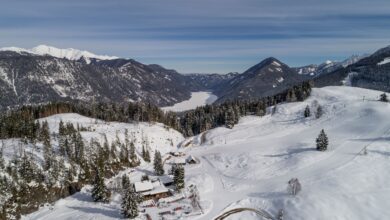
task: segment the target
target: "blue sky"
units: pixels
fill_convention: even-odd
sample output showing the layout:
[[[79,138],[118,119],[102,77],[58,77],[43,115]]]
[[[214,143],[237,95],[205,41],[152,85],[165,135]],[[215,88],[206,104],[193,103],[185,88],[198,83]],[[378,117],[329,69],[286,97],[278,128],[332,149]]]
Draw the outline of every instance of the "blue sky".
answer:
[[[320,63],[326,60],[341,60],[353,54],[369,53],[390,44],[390,0],[384,0],[247,0],[76,0],[0,0],[0,47],[13,46],[29,48],[42,44],[63,48],[71,47],[90,51],[97,54],[112,55],[135,59],[145,63],[156,63],[183,73],[196,72],[211,72],[224,73],[232,71],[241,72],[269,56],[274,56],[292,67],[313,63]]]

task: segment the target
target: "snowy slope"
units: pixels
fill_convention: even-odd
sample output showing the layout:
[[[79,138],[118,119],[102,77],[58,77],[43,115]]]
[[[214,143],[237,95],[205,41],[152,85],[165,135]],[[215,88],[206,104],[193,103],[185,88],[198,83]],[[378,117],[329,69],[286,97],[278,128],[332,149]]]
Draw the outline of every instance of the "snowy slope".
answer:
[[[172,111],[177,112],[184,111],[192,109],[194,109],[199,106],[203,106],[207,104],[210,104],[216,101],[217,97],[210,92],[192,92],[191,97],[191,98],[182,102],[176,104],[172,106],[165,107],[161,108],[166,111]]]
[[[30,49],[19,48],[17,47],[8,47],[0,48],[0,51],[12,51],[20,53],[24,52],[39,55],[48,55],[59,58],[65,58],[71,60],[78,60],[83,57],[89,62],[89,59],[92,58],[103,60],[119,59],[118,58],[118,57],[113,56],[101,55],[97,55],[87,51],[84,51],[71,48],[64,49],[60,49],[55,47],[44,45],[40,45]]]
[[[109,143],[114,142],[118,136],[121,142],[125,143],[125,133],[128,129],[129,138],[136,141],[134,141],[137,153],[141,154],[142,148],[142,143],[144,140],[148,142],[151,152],[151,156],[156,149],[163,154],[168,152],[177,150],[177,147],[184,139],[183,135],[176,130],[168,128],[161,124],[157,123],[153,124],[145,123],[136,123],[136,124],[112,122],[107,122],[79,115],[80,114],[67,113],[69,114],[59,114],[40,119],[40,122],[46,121],[48,122],[51,133],[58,133],[59,124],[61,120],[65,123],[73,123],[76,128],[78,124],[91,131],[82,131],[81,134],[85,142],[88,143],[93,139],[103,143],[106,136]],[[11,139],[3,140],[5,147],[3,151],[4,155],[6,161],[10,160],[14,154],[16,149],[18,149],[19,140]],[[41,152],[29,147],[26,151],[32,152],[39,158],[43,159]],[[52,139],[54,146],[55,151],[58,145],[56,139]],[[93,150],[87,148],[86,152]]]
[[[287,219],[385,219],[389,215],[387,199],[390,195],[386,183],[390,177],[387,171],[390,167],[387,161],[389,156],[390,144],[386,142],[390,135],[389,115],[390,105],[366,99],[376,100],[381,92],[347,87],[328,87],[321,89],[314,89],[312,97],[303,103],[291,103],[278,106],[276,114],[266,116],[262,118],[246,117],[232,129],[218,128],[206,133],[206,142],[200,146],[193,146],[187,150],[202,160],[203,167],[198,169],[197,174],[207,173],[214,183],[214,192],[202,194],[202,198],[212,202],[211,209],[202,219],[211,219],[220,213],[233,207],[249,207],[262,208],[273,214],[283,207]],[[315,105],[316,101],[322,105],[325,113],[320,119],[305,119],[301,116],[306,105]],[[315,138],[323,127],[330,138],[330,146],[327,152],[319,152],[315,150]],[[286,194],[287,181],[293,177],[299,178],[303,187],[302,193],[295,198]],[[259,219],[251,213],[234,214],[230,219]],[[368,146],[368,156],[358,156],[365,146]],[[374,167],[378,169],[375,173],[371,166],[375,160]],[[365,207],[368,198],[370,208]]]
[[[390,193],[388,185],[389,176],[390,136],[390,104],[375,101],[382,92],[350,87],[326,87],[319,89],[314,89],[311,97],[304,102],[278,105],[275,114],[262,117],[244,117],[233,129],[221,128],[213,129],[202,135],[186,140],[194,143],[182,149],[189,155],[193,155],[201,161],[199,165],[186,167],[186,184],[197,184],[200,191],[201,203],[206,213],[193,219],[210,220],[227,210],[239,207],[262,209],[273,215],[283,208],[286,219],[386,219],[390,215],[389,204]],[[24,217],[24,219],[49,219],[54,217],[58,219],[119,219],[119,199],[115,197],[111,204],[105,205],[90,202],[88,188],[84,188],[82,192],[58,202],[51,208],[46,207],[35,213]],[[321,129],[325,129],[331,144],[326,152],[315,151],[315,139]],[[296,176],[302,184],[302,192],[294,198],[286,193],[287,181]],[[303,118],[303,111],[306,105],[310,105],[313,114],[318,103],[323,107],[324,113],[318,120],[313,116],[309,118]],[[226,219],[260,219],[254,213],[244,212],[232,215]],[[131,174],[132,180],[139,178],[141,171],[152,171],[152,166],[143,165]],[[361,155],[366,146],[368,155]]]

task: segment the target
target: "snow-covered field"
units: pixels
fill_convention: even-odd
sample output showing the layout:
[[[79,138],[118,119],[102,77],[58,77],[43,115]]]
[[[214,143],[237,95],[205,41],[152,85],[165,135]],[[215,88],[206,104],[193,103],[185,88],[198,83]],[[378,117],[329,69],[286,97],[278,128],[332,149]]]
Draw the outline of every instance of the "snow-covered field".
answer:
[[[199,106],[204,106],[202,105],[210,104],[217,100],[217,96],[214,95],[210,92],[192,92],[191,97],[190,99],[176,104],[172,106],[166,107],[161,108],[166,111],[172,111],[177,112],[184,111],[192,109],[194,109]]]
[[[190,138],[195,143],[182,150],[188,155],[192,155],[200,160],[200,164],[186,167],[186,177],[187,185],[191,183],[198,186],[205,214],[191,219],[211,220],[225,211],[239,207],[261,209],[273,215],[283,208],[286,219],[387,219],[390,215],[390,126],[390,104],[376,101],[381,92],[351,87],[326,87],[319,89],[314,89],[311,97],[304,102],[291,103],[278,105],[275,114],[262,117],[247,116],[241,119],[239,124],[232,129],[218,128],[205,132],[206,141],[200,144],[200,136]],[[120,218],[119,202],[120,198],[114,197],[112,204],[100,204],[91,202],[87,187],[83,191],[32,214],[23,219],[115,219]],[[322,128],[328,134],[330,144],[326,152],[315,151],[315,140]],[[287,181],[295,176],[302,184],[302,191],[294,197],[286,193]],[[232,215],[226,219],[260,219],[255,214],[246,211]],[[152,171],[152,166],[144,164],[131,174],[131,178],[135,179],[139,177],[141,171]],[[315,106],[322,105],[324,114],[318,119],[314,118]],[[313,116],[304,119],[303,112],[306,105],[311,106]],[[367,155],[363,155],[363,148],[367,148]],[[176,133],[177,141],[182,140]],[[143,132],[150,132],[145,128]]]

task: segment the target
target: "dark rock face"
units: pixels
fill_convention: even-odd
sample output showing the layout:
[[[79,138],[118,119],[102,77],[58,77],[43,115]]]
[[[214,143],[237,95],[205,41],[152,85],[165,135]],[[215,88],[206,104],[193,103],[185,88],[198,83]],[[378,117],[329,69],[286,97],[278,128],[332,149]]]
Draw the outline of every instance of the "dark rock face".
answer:
[[[198,89],[196,90],[208,90],[212,91],[215,90],[226,82],[240,74],[235,72],[230,72],[232,73],[222,74],[215,74],[217,73],[211,74],[189,74],[185,75],[190,82]]]
[[[1,106],[13,106],[25,104],[34,104],[60,100],[109,101],[115,102],[138,101],[150,102],[159,106],[170,105],[190,98],[190,90],[186,78],[182,75],[173,70],[168,70],[156,65],[147,65],[131,60],[124,59],[106,60],[98,60],[94,59],[88,64],[82,59],[75,61],[47,56],[41,56],[25,53],[19,53],[8,51],[2,51],[0,54],[0,100]]]

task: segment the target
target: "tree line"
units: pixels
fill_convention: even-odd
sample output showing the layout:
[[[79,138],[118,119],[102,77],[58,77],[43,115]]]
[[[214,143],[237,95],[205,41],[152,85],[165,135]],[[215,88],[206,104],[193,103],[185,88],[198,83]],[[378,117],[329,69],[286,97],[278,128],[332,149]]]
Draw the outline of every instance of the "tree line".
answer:
[[[36,119],[50,116],[55,114],[68,113],[76,113],[86,116],[107,121],[132,122],[159,122],[177,130],[187,137],[199,134],[209,129],[221,126],[232,127],[236,124],[241,116],[252,115],[262,116],[266,114],[266,108],[284,102],[289,102],[302,101],[310,95],[311,91],[311,82],[303,82],[302,84],[294,86],[279,94],[263,98],[258,98],[242,100],[230,100],[220,104],[216,104],[208,105],[184,112],[177,113],[171,112],[165,112],[156,106],[149,103],[136,102],[132,103],[87,103],[79,101],[69,102],[58,102],[35,106],[24,106],[19,109],[11,110],[1,113],[0,118],[0,138],[19,138],[34,139],[39,129]]]

